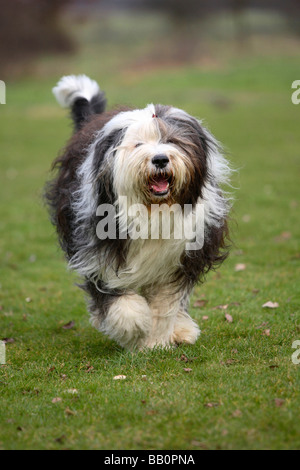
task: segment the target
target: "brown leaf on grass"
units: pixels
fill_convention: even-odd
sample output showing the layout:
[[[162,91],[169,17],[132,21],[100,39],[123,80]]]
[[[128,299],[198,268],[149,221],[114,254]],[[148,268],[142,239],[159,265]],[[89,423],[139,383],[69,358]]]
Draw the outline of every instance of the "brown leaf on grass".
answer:
[[[242,416],[242,412],[238,409],[236,410],[232,413],[232,415],[233,417],[238,418]]]
[[[203,316],[202,319],[203,320],[205,321],[209,319],[209,317],[207,316]]]
[[[259,329],[268,325],[269,322],[263,322],[263,323],[255,327],[257,329]]]
[[[47,372],[48,375],[55,370],[55,366],[53,366],[49,368]]]
[[[188,358],[186,355],[182,354],[180,358],[176,358],[177,361],[182,361],[186,363],[191,362],[192,362],[196,359],[198,358],[196,357]]]
[[[276,302],[269,301],[265,303],[261,306],[264,308],[271,308],[271,309],[279,307],[279,304]]]
[[[75,326],[75,322],[74,321],[70,321],[70,322],[62,326],[63,329],[68,330],[74,327]]]
[[[116,375],[118,376],[114,376],[113,379],[114,380],[125,380],[126,378],[126,376],[124,375]]]
[[[289,231],[283,231],[281,234],[276,237],[275,236],[275,241],[278,242],[282,242],[287,241],[291,239],[292,235]]]
[[[274,401],[276,407],[282,407],[285,402],[285,401],[286,400],[282,399],[275,398]]]
[[[3,342],[6,344],[13,344],[15,342],[14,338],[3,338],[2,341]]]
[[[56,397],[52,399],[52,402],[53,404],[58,403],[62,401],[62,398],[58,397]]]
[[[219,403],[207,403],[203,405],[207,408],[209,408],[218,407],[219,405]]]
[[[55,443],[56,442],[60,444],[63,444],[64,440],[65,442],[66,436],[64,435],[61,436],[55,439]]]
[[[232,349],[231,352],[233,354],[237,354],[238,352],[238,350],[236,349]]]
[[[183,368],[184,372],[188,373],[192,372],[192,369],[190,368],[184,368],[184,370]]]
[[[246,264],[242,263],[239,263],[235,265],[235,271],[237,272],[244,271],[246,268]]]
[[[201,442],[194,440],[192,442],[191,440],[191,445],[195,447],[199,447],[203,449],[208,449],[208,446],[205,444]]]
[[[213,310],[219,309],[222,310],[226,310],[228,308],[228,304],[224,304],[226,305],[219,305],[215,307],[213,307]]]
[[[236,361],[236,360],[229,358],[231,359],[227,359],[226,361],[226,365],[231,365],[237,362]]]
[[[146,415],[153,415],[157,414],[157,411],[155,410],[148,410],[147,412],[146,410]]]
[[[233,319],[231,315],[227,313],[225,313],[225,318],[227,322],[232,323],[233,321]]]
[[[260,292],[260,289],[254,289],[253,288],[252,293],[256,295],[257,294]]]
[[[65,412],[66,415],[73,416],[77,414],[73,411],[68,407],[67,407],[64,412]]]
[[[277,365],[271,365],[268,367],[272,370],[277,369],[275,368],[279,368],[279,366]]]
[[[205,306],[207,304],[208,300],[203,299],[199,299],[197,300],[196,300],[193,306],[196,307],[201,308]]]
[[[270,329],[267,329],[263,331],[262,334],[266,336],[270,336]]]

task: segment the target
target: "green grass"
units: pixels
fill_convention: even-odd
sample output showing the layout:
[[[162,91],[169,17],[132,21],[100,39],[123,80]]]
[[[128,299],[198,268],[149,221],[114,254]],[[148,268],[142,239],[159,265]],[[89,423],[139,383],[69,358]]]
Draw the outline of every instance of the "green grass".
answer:
[[[300,338],[299,291],[300,256],[299,185],[300,108],[291,104],[291,83],[300,76],[298,57],[289,56],[241,59],[233,60],[216,70],[203,69],[199,66],[176,67],[135,74],[124,69],[116,76],[114,64],[105,69],[103,63],[87,62],[81,54],[68,60],[50,58],[41,63],[37,76],[13,83],[7,82],[7,104],[0,108],[1,160],[0,188],[1,198],[0,229],[1,282],[0,289],[0,338],[12,337],[16,342],[7,345],[7,365],[0,367],[0,448],[7,449],[286,449],[300,448],[299,399],[299,366],[292,363],[292,342]],[[150,101],[174,104],[205,120],[211,130],[225,145],[233,165],[239,172],[234,176],[235,196],[232,229],[233,246],[231,255],[218,272],[209,274],[205,284],[196,288],[191,305],[191,312],[203,333],[195,346],[182,346],[175,350],[160,350],[130,354],[90,327],[82,293],[74,284],[76,278],[68,272],[40,198],[51,162],[70,134],[70,124],[51,96],[50,89],[61,74],[84,72],[99,78],[111,104],[127,103],[142,107]],[[234,323],[225,321],[224,311],[213,307],[227,304]],[[262,304],[269,300],[280,303],[275,310],[262,309]],[[202,296],[208,301],[204,308],[193,308],[194,301]],[[72,319],[76,326],[68,331],[61,327]],[[246,263],[245,271],[235,272],[236,263]],[[120,374],[128,376],[125,381],[114,381],[113,377]],[[187,363],[179,359],[183,354],[192,360]],[[61,402],[51,403],[54,397],[61,397]],[[277,407],[275,399],[284,400]],[[271,335],[262,334],[267,328]],[[207,407],[210,402],[219,406]]]

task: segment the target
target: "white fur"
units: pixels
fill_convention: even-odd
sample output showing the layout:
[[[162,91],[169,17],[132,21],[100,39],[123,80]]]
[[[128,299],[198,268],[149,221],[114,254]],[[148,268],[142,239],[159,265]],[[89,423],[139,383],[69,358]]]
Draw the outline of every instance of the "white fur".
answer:
[[[142,347],[144,343],[145,338],[149,336],[151,329],[151,311],[145,299],[137,294],[133,293],[130,293],[117,298],[109,309],[105,318],[103,319],[97,315],[93,314],[91,318],[91,322],[93,326],[120,344],[121,346],[131,350],[137,347]]]
[[[52,90],[59,104],[63,107],[70,107],[74,103],[77,98],[84,98],[89,101],[101,91],[96,81],[91,79],[85,75],[70,75],[62,77],[56,86]]]

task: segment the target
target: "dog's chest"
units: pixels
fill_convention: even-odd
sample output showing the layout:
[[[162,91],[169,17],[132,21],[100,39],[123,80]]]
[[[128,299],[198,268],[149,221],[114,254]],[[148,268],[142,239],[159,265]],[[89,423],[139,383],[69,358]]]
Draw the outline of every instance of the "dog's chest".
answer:
[[[146,240],[139,239],[131,241],[126,260],[126,265],[117,273],[111,271],[108,273],[107,282],[111,288],[137,289],[151,284],[162,283],[166,284],[170,281],[180,264],[180,259],[186,246],[182,240],[152,240],[154,239]]]

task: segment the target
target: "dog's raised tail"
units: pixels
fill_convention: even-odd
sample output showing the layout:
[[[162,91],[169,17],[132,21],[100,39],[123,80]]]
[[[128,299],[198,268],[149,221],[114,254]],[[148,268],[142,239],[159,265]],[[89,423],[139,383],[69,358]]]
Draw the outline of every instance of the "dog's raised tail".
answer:
[[[54,95],[61,106],[70,108],[76,131],[79,130],[87,119],[94,114],[100,114],[105,111],[106,105],[106,100],[104,92],[100,90],[98,83],[85,75],[71,75],[62,77],[56,86],[52,90]]]

